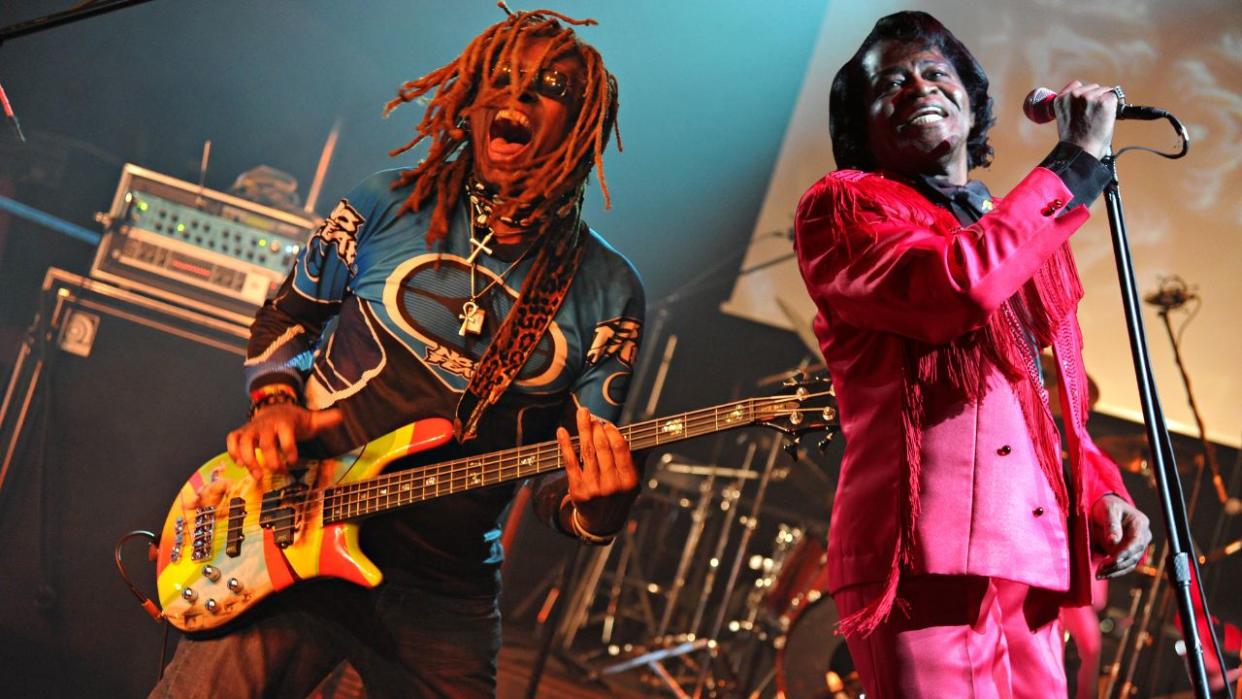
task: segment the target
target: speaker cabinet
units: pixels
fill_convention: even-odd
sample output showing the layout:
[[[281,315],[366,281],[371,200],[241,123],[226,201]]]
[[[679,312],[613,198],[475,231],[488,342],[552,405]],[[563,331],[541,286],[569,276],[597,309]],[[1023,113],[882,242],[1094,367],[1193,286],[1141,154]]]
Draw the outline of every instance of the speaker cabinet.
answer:
[[[224,436],[246,418],[242,365],[246,328],[54,269],[48,271],[34,325],[18,356],[0,407],[0,562],[0,660],[6,697],[143,697],[157,679],[163,628],[144,612],[118,574],[113,558],[114,546],[124,533],[142,528],[157,533],[179,487],[198,465],[224,449]],[[124,548],[127,571],[142,593],[154,597],[154,569],[141,539]]]

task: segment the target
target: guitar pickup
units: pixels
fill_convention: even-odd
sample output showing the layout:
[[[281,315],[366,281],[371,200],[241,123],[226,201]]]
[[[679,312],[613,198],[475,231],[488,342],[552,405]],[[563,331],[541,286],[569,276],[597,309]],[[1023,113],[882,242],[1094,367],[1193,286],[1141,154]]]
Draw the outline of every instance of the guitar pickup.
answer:
[[[290,486],[264,493],[260,515],[260,526],[272,530],[274,542],[279,548],[286,548],[294,542],[298,511],[308,489],[305,484],[297,483]]]
[[[225,553],[230,557],[240,556],[242,543],[244,539],[243,526],[246,514],[245,507],[245,502],[243,498],[235,497],[230,500],[228,523],[226,531],[226,542]]]

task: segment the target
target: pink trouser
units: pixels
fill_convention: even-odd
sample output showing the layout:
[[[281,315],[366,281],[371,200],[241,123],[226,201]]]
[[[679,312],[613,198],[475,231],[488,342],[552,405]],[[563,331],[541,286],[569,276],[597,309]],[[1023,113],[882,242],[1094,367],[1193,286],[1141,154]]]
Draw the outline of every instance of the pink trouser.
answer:
[[[898,596],[910,604],[906,612],[896,606],[889,618],[867,637],[847,638],[848,648],[870,699],[941,698],[991,699],[1065,697],[1067,689],[1063,663],[1063,642],[1053,593],[997,578],[923,575],[902,577]],[[880,593],[881,583],[850,586],[832,595],[842,618],[861,608]]]

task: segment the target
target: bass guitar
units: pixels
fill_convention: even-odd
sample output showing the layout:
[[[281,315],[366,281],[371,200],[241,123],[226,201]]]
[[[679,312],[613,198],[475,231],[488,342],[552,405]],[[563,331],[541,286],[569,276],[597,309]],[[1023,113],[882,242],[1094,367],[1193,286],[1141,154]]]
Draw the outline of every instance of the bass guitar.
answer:
[[[268,474],[258,483],[246,468],[222,453],[199,468],[181,488],[166,518],[159,541],[156,566],[158,595],[164,619],[182,631],[204,631],[232,622],[263,599],[298,582],[319,577],[334,577],[372,588],[380,583],[383,575],[359,548],[360,519],[435,498],[535,476],[562,468],[561,452],[555,440],[386,473],[384,468],[399,459],[446,444],[453,436],[451,423],[441,417],[411,423],[338,457],[302,461],[285,472]],[[838,426],[833,392],[826,380],[790,380],[781,395],[743,400],[619,427],[632,449],[641,450],[748,425],[763,425],[782,430],[796,441],[804,432],[827,429],[830,438]]]

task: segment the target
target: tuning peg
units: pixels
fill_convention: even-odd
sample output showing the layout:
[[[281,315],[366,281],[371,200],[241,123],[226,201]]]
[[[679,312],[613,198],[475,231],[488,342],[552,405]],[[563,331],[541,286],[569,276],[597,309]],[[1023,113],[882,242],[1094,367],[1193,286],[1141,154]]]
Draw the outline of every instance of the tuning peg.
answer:
[[[783,445],[783,450],[792,457],[795,461],[799,460],[799,447],[800,438],[795,436],[787,439]]]
[[[825,452],[832,441],[834,436],[832,433],[828,433],[826,436],[817,442],[817,447],[821,453]]]
[[[790,387],[802,385],[806,380],[805,374],[800,370],[799,370],[783,382],[784,386]]]

